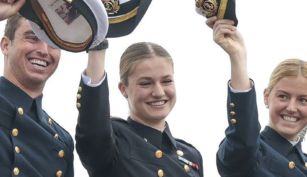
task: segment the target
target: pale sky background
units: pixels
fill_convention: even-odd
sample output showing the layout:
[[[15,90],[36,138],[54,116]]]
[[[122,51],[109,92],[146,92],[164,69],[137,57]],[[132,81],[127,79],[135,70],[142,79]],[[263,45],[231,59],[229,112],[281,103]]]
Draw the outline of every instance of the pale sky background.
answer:
[[[218,146],[224,135],[224,131],[227,126],[226,105],[227,82],[230,77],[229,59],[222,49],[212,41],[212,31],[205,25],[205,18],[196,13],[194,0],[153,0],[147,12],[139,25],[133,33],[128,36],[109,40],[110,47],[107,52],[107,58],[106,69],[108,73],[110,92],[111,115],[126,118],[128,114],[128,107],[126,101],[122,96],[117,88],[117,84],[119,80],[119,59],[124,49],[134,42],[149,41],[157,43],[165,47],[173,57],[175,65],[175,80],[177,91],[177,104],[167,119],[174,137],[183,139],[192,144],[203,154],[204,177],[218,177],[215,160],[215,156]],[[263,103],[263,90],[267,84],[272,70],[282,59],[291,58],[299,58],[307,61],[306,43],[307,39],[307,21],[306,0],[237,0],[237,16],[239,20],[238,29],[244,37],[248,52],[248,65],[250,77],[255,81],[260,119],[263,128],[268,122],[268,112]],[[43,106],[50,116],[58,122],[74,136],[78,112],[75,106],[76,100],[76,95],[81,73],[85,68],[87,61],[87,53],[71,53],[63,51],[61,61],[57,71],[49,80],[45,88]],[[81,164],[78,156],[75,152],[75,177],[86,177],[87,173]],[[3,35],[4,22],[0,22],[0,31]],[[0,73],[3,73],[3,61],[0,61]],[[307,153],[307,147],[303,148]],[[306,142],[302,145],[307,146]]]

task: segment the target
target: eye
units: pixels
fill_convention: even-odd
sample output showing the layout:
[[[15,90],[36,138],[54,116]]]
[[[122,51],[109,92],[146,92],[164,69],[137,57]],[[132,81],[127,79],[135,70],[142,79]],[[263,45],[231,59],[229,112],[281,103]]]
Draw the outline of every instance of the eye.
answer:
[[[140,80],[139,85],[143,86],[147,86],[151,84],[151,82],[149,81],[141,81]]]
[[[33,34],[28,34],[30,35],[26,35],[25,38],[26,41],[31,43],[35,43],[41,40],[37,37],[37,36]]]
[[[300,102],[303,104],[306,104],[307,106],[307,98],[300,98]]]
[[[162,81],[163,84],[168,85],[174,82],[173,81],[172,79],[166,79]]]
[[[279,93],[278,98],[280,98],[280,100],[288,100],[288,96],[284,94],[280,94]]]

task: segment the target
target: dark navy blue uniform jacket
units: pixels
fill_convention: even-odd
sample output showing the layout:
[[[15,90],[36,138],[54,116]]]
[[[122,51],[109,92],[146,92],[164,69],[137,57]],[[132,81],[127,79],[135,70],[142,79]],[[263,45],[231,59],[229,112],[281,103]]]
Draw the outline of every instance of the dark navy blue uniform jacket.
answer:
[[[228,90],[228,100],[227,102],[229,127],[225,131],[226,136],[220,145],[217,155],[217,165],[219,173],[223,177],[307,177],[307,156],[302,152],[301,143],[299,143],[294,146],[288,141],[268,126],[260,134],[260,128],[257,109],[255,88],[253,87],[249,92],[243,93],[234,93]]]
[[[136,122],[129,117],[127,121],[119,118],[110,118],[109,96],[107,77],[99,87],[90,87],[85,85],[81,82],[78,93],[77,105],[79,109],[79,117],[76,132],[76,148],[81,160],[91,177],[183,177],[203,177],[202,160],[200,153],[191,145],[181,140],[173,138],[168,126],[168,124],[163,132],[159,131]]]
[[[15,176],[22,177],[74,177],[73,164],[73,151],[74,147],[72,138],[67,132],[48,116],[46,112],[42,110],[42,96],[35,99],[33,99],[20,89],[11,83],[2,76],[0,79],[0,176],[3,177]]]

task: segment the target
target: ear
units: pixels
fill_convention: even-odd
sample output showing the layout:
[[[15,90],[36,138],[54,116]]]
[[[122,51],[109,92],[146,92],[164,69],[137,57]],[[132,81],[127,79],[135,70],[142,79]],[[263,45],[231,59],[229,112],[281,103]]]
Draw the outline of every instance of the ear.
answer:
[[[269,96],[269,92],[267,88],[263,90],[265,91],[263,93],[264,97],[264,103],[267,108],[268,108],[269,100],[268,102]]]
[[[120,91],[125,98],[128,98],[128,96],[126,92],[126,88],[125,84],[124,84],[121,82],[119,82],[118,87]]]
[[[1,43],[1,48],[3,55],[7,56],[8,52],[8,48],[11,41],[12,40],[8,39],[5,35],[3,38],[2,36]]]

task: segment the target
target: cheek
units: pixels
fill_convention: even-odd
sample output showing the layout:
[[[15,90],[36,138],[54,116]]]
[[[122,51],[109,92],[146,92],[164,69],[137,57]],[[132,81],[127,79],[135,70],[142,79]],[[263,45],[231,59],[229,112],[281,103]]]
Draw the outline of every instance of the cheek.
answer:
[[[176,91],[175,87],[169,87],[171,88],[167,88],[165,91],[168,97],[175,99],[176,99]]]
[[[304,116],[307,122],[307,106],[304,106],[301,110],[301,111],[303,115],[303,118]]]
[[[49,53],[52,57],[58,64],[59,61],[61,56],[61,52],[60,49],[55,49],[50,47],[49,49]]]

